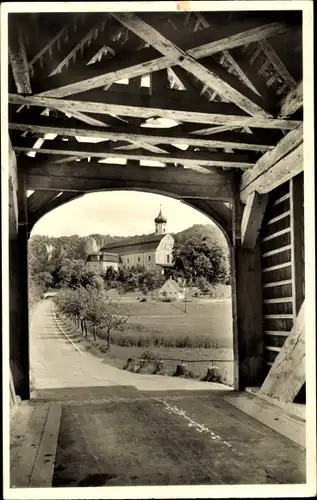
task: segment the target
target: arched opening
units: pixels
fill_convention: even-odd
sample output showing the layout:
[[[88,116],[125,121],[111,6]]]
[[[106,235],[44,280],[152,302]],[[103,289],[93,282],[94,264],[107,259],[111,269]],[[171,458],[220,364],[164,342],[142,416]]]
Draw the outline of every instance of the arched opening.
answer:
[[[200,208],[160,194],[132,191],[117,190],[91,193],[62,205],[43,216],[34,226],[29,240],[30,292],[31,303],[30,344],[31,386],[38,393],[50,394],[49,388],[97,385],[104,383],[94,375],[74,380],[70,364],[63,374],[52,375],[49,367],[40,366],[39,357],[48,344],[54,342],[49,354],[52,358],[52,367],[60,345],[58,339],[69,344],[71,340],[81,351],[88,351],[102,357],[105,364],[122,369],[132,356],[138,363],[146,355],[164,363],[163,374],[174,375],[179,364],[185,366],[186,376],[201,381],[205,378],[210,381],[222,383],[223,387],[234,386],[234,367],[229,238],[225,230]],[[73,323],[63,313],[59,315],[54,300],[64,289],[87,288],[87,284],[105,290],[109,300],[122,316],[129,317],[121,332],[121,324],[110,333],[111,347],[107,349],[107,338],[90,323],[88,331],[81,321]],[[36,305],[38,297],[47,298]],[[196,252],[195,262],[191,262],[192,255]],[[32,299],[32,286],[37,295]],[[206,390],[213,385],[206,383]],[[77,348],[72,346],[74,355]]]

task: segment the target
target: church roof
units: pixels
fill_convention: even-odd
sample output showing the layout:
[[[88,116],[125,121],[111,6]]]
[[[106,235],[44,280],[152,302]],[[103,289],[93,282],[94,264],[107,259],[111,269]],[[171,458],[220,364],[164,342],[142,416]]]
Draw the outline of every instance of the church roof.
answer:
[[[158,215],[155,219],[154,222],[157,223],[166,223],[167,221],[167,219],[163,216],[161,207],[160,210],[160,211]]]
[[[167,234],[158,234],[152,233],[152,234],[140,236],[135,236],[126,238],[121,241],[120,240],[115,243],[110,243],[101,248],[100,252],[106,251],[110,251],[116,253],[134,253],[155,250],[160,242]]]

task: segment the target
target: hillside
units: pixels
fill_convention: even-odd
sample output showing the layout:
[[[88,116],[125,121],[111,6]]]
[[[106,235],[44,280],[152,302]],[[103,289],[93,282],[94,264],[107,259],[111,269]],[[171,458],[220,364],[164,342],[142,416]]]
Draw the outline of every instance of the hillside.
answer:
[[[213,244],[217,243],[220,247],[227,250],[228,247],[226,239],[222,232],[213,224],[206,224],[204,225],[200,224],[196,224],[174,235],[178,241],[183,242],[189,239],[189,238],[193,238],[206,239],[206,241]]]
[[[83,237],[76,235],[69,236],[53,237],[42,235],[36,235],[31,237],[29,243],[29,260],[32,267],[36,272],[43,272],[52,268],[66,260],[81,260],[85,261],[88,254],[98,251],[101,247],[108,243],[114,243],[120,241],[122,244],[126,239],[131,237],[114,236],[98,234],[93,234]],[[180,241],[184,241],[190,237],[202,237],[213,243],[217,242],[222,248],[227,248],[226,241],[220,230],[211,224],[201,225],[196,224],[178,233],[172,235]]]

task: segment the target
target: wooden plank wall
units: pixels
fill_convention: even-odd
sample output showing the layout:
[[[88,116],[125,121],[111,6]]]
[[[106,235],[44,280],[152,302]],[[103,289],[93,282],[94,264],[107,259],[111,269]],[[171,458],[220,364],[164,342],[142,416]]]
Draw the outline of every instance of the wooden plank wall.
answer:
[[[281,185],[270,193],[269,199],[260,234],[261,244],[262,279],[263,299],[264,341],[265,375],[267,374],[293,326],[296,316],[303,301],[305,292],[304,275],[304,217],[303,194],[303,174],[301,173],[289,181]]]

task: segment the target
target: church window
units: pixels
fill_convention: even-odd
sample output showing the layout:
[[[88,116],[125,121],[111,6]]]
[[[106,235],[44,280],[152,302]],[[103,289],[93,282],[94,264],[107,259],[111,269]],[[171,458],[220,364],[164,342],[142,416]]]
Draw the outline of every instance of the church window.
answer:
[[[138,262],[140,262],[140,257],[138,257]]]
[[[149,254],[148,259],[148,261],[151,261],[151,256]]]
[[[170,257],[171,256],[167,255],[167,263],[171,262],[170,261]]]

